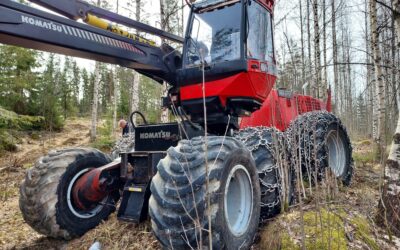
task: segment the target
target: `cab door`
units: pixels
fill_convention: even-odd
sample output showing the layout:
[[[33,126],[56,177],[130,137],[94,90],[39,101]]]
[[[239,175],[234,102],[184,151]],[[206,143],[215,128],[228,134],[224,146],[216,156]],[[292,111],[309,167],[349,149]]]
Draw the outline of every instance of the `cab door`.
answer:
[[[275,83],[277,74],[274,50],[272,18],[272,14],[262,2],[254,1],[248,1],[247,12],[247,31],[246,54],[248,62],[248,66],[249,76],[253,87],[261,99],[265,99],[267,97]]]

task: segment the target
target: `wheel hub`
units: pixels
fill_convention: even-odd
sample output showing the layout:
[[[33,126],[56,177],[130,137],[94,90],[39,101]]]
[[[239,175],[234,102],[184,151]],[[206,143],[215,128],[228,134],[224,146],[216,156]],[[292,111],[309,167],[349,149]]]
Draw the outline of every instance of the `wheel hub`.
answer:
[[[228,177],[227,182],[225,188],[224,205],[225,217],[229,228],[232,233],[237,236],[244,234],[249,226],[250,221],[252,213],[253,205],[253,188],[249,172],[247,170],[244,166],[240,165],[236,165],[231,171]]]
[[[93,217],[99,213],[102,210],[104,202],[98,202],[94,203],[89,207],[91,208],[87,208],[84,206],[77,206],[77,202],[78,198],[76,194],[76,185],[83,176],[91,170],[92,169],[84,169],[76,174],[69,183],[67,193],[67,202],[69,210],[76,216],[83,219],[87,219]],[[100,199],[104,201],[108,199],[107,194]]]
[[[334,130],[333,130],[328,134],[326,144],[327,144],[328,152],[328,160],[329,166],[332,171],[335,175],[336,177],[340,177],[344,175],[346,164],[346,157],[347,157],[344,143],[338,131]]]

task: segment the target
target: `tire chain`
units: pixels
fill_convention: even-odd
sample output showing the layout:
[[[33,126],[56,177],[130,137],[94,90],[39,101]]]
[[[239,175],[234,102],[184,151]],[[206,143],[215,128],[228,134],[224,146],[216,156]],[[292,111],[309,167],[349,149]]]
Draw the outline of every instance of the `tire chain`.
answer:
[[[326,154],[320,158],[317,158],[316,153],[324,145],[323,141],[316,141],[315,133],[309,132],[312,131],[317,132],[317,125],[320,125],[319,129],[323,129],[322,133],[326,132],[330,124],[329,119],[326,119],[324,115],[316,115],[315,116],[316,112],[310,112],[305,114],[304,114],[297,120],[293,121],[285,133],[289,142],[289,149],[291,153],[294,157],[292,161],[292,165],[296,172],[296,176],[298,176],[300,172],[305,169],[307,172],[308,176],[312,176],[312,174],[316,169],[312,169],[313,164],[319,170],[321,166],[321,162],[327,158]],[[299,152],[305,158],[299,159]],[[322,171],[318,171],[318,175],[322,175]],[[328,112],[320,111],[321,114],[326,113],[328,114]],[[303,163],[305,167],[303,170]],[[312,146],[316,144],[316,147]],[[307,134],[306,131],[309,131]]]
[[[266,127],[252,127],[241,130],[234,135],[237,139],[241,141],[245,145],[250,145],[250,138],[258,137],[259,139],[257,144],[249,146],[246,146],[248,150],[253,153],[261,147],[265,147],[269,151],[270,151],[273,158],[272,160],[278,164],[274,164],[261,172],[264,174],[270,173],[273,171],[277,171],[278,175],[277,177],[278,179],[276,184],[269,184],[265,182],[262,178],[259,178],[261,185],[265,188],[262,188],[262,196],[268,193],[273,193],[277,189],[279,194],[274,202],[266,203],[261,202],[261,208],[267,208],[272,209],[276,207],[281,204],[283,190],[282,186],[286,184],[283,183],[283,178],[281,178],[282,166],[285,171],[289,172],[287,167],[291,165],[288,164],[287,149],[287,141],[285,138],[285,134],[280,132],[274,128]],[[274,138],[272,142],[268,142],[264,137],[267,132],[271,132],[271,136]]]
[[[326,146],[325,141],[318,140],[318,136],[326,133],[330,125],[337,120],[333,114],[326,111],[316,111],[302,114],[298,119],[294,120],[286,131],[285,134],[288,141],[289,151],[292,157],[292,166],[296,172],[297,177],[299,175],[301,170],[306,170],[309,176],[316,171],[319,178],[323,178],[325,165],[320,164],[328,158],[328,154],[321,156],[316,154],[321,148]],[[304,156],[304,160],[299,158],[299,153]],[[338,126],[341,126],[340,119]],[[344,125],[343,128],[347,134]],[[314,164],[315,168],[312,167]]]

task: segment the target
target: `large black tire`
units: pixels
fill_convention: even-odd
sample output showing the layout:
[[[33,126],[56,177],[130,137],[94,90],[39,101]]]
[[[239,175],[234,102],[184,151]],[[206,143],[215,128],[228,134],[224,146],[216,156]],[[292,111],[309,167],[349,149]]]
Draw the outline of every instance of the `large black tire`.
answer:
[[[286,207],[294,202],[294,183],[293,172],[289,160],[289,156],[287,148],[287,141],[285,135],[281,132],[274,128],[262,127],[256,127],[240,130],[235,136],[238,140],[242,141],[251,153],[255,161],[259,176],[261,192],[261,222],[274,216],[280,213],[284,207]]]
[[[167,155],[158,165],[158,172],[153,178],[151,187],[152,195],[149,201],[153,232],[165,248],[178,249],[201,248],[200,243],[205,247],[209,246],[207,213],[206,184],[205,144],[203,136],[189,140],[182,140],[177,147],[169,149]],[[212,244],[214,249],[248,249],[253,242],[257,231],[260,212],[260,189],[256,167],[250,153],[242,143],[233,138],[209,137],[208,142],[209,184],[212,237]]]
[[[68,201],[68,190],[85,171],[108,164],[111,161],[108,156],[95,149],[77,148],[68,149],[53,151],[46,156],[39,159],[35,164],[33,168],[29,169],[24,180],[21,185],[19,204],[24,219],[33,229],[42,234],[50,237],[64,239],[68,240],[82,235],[91,229],[95,227],[102,221],[106,219],[115,209],[115,204],[118,198],[118,194],[110,195],[104,200],[102,204],[94,204],[95,208],[90,211],[80,211],[74,207],[73,202]]]
[[[300,170],[301,169],[303,176],[307,179],[311,179],[311,183],[315,183],[324,179],[328,169],[346,186],[350,185],[353,172],[353,163],[351,142],[346,130],[340,119],[331,113],[324,111],[314,111],[302,115],[292,122],[286,132],[291,150],[292,158],[291,156],[293,166]]]

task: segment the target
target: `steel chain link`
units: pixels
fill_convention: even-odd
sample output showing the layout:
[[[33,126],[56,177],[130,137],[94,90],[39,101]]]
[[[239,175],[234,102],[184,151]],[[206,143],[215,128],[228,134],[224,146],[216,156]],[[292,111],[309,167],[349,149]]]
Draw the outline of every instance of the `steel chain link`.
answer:
[[[273,171],[277,171],[277,183],[273,184],[267,183],[260,177],[260,184],[265,188],[261,188],[263,189],[262,196],[268,193],[274,193],[277,189],[279,194],[274,202],[266,203],[261,202],[261,207],[272,209],[280,205],[282,198],[282,186],[287,186],[283,181],[280,169],[283,167],[287,169],[289,168],[290,164],[288,164],[286,154],[286,148],[287,146],[285,142],[284,134],[279,132],[275,133],[270,131],[274,131],[274,129],[266,127],[258,127],[256,128],[248,128],[243,130],[236,134],[236,137],[246,145],[248,150],[253,153],[261,147],[265,147],[271,154],[273,164],[262,171],[260,174],[264,174],[267,175]],[[252,144],[250,140],[254,141],[254,138],[259,138],[256,140],[256,144]],[[271,139],[266,138],[266,136],[271,136]]]

